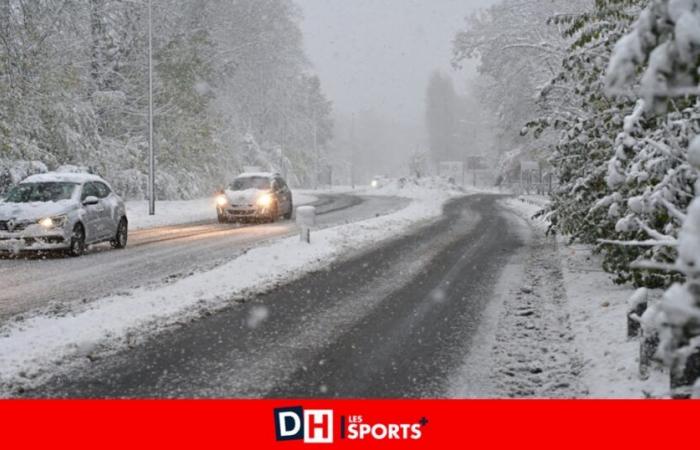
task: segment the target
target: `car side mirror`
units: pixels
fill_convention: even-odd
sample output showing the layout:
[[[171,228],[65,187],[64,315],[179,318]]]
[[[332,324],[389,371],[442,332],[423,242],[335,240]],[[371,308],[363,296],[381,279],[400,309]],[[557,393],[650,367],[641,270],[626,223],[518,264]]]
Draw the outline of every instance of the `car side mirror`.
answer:
[[[99,199],[97,197],[93,196],[88,196],[83,200],[82,204],[85,206],[95,205],[99,203]]]

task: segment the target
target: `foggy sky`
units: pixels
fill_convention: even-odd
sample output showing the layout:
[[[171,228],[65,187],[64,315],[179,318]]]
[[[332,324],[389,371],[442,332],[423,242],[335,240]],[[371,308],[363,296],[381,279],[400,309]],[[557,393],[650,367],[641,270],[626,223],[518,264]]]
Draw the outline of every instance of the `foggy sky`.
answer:
[[[302,25],[307,53],[321,79],[325,93],[334,103],[335,110],[344,115],[366,110],[406,123],[423,126],[425,91],[430,73],[436,68],[452,75],[459,91],[473,66],[465,67],[466,73],[457,74],[450,66],[451,42],[457,30],[462,28],[464,15],[491,4],[496,0],[296,0],[303,10],[304,18]]]

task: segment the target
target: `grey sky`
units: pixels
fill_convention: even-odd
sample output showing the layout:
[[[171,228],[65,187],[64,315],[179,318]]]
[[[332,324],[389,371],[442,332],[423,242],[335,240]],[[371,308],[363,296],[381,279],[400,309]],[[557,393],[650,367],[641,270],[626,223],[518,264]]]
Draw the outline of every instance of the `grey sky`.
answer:
[[[454,72],[450,66],[451,42],[456,31],[461,28],[464,16],[478,8],[492,4],[496,0],[297,0],[304,13],[303,28],[307,53],[321,79],[326,93],[334,103],[336,110],[342,113],[350,113],[368,109],[407,123],[422,124],[424,95],[430,73],[435,69],[441,69],[448,73]],[[455,84],[459,89],[468,75],[455,73]]]

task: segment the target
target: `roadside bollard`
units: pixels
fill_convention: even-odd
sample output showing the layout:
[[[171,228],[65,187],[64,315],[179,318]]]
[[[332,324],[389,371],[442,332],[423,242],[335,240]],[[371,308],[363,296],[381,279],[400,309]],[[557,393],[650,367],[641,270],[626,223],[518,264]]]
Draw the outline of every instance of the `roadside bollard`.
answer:
[[[296,209],[296,221],[300,229],[300,240],[303,242],[310,243],[310,233],[311,227],[315,226],[316,220],[316,211],[315,207],[311,206],[301,206]]]

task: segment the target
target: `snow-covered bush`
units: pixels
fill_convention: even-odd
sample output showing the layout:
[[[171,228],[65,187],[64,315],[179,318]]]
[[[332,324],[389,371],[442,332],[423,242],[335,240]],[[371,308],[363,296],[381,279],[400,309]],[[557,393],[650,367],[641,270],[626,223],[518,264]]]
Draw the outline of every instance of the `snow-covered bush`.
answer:
[[[652,114],[673,110],[673,97],[689,98],[695,101],[700,93],[700,0],[653,0],[641,13],[632,31],[618,41],[608,68],[606,80],[610,92],[626,95],[634,86],[639,66],[645,66],[638,89],[643,100],[641,113]],[[674,283],[666,292],[661,307],[667,326],[662,334],[662,355],[672,370],[672,388],[683,388],[681,395],[688,395],[700,376],[700,182],[696,182],[694,187],[696,197],[690,202],[685,215],[661,193],[663,205],[682,222],[677,241],[677,258],[672,268],[685,276],[685,283]],[[700,171],[700,136],[693,136],[681,163]],[[667,237],[645,229],[651,240],[659,241],[659,245],[669,245]],[[665,152],[664,157],[669,158],[677,157],[684,150],[677,143],[673,153]],[[679,192],[685,187],[680,183],[665,187]],[[632,206],[636,209],[643,207],[645,200],[641,199]],[[697,102],[693,107],[697,112]]]
[[[640,100],[632,114],[625,119],[623,130],[616,139],[614,155],[608,163],[607,183],[611,192],[602,203],[610,206],[609,215],[615,220],[616,240],[627,241],[633,245],[607,245],[605,264],[609,270],[617,273],[619,281],[632,281],[637,285],[652,287],[663,287],[678,279],[674,274],[660,271],[636,270],[629,268],[640,261],[649,260],[665,264],[672,263],[676,256],[674,247],[658,244],[672,242],[678,234],[682,221],[677,211],[685,210],[693,196],[693,187],[698,174],[688,163],[686,149],[690,138],[700,131],[696,105],[646,120],[643,118],[645,102]]]
[[[581,14],[554,16],[551,21],[567,26],[562,33],[574,40],[558,74],[540,91],[539,104],[544,115],[529,123],[527,129],[538,137],[547,129],[559,130],[558,140],[551,146],[550,160],[559,182],[548,208],[542,213],[550,219],[551,230],[569,236],[572,240],[593,244],[602,255],[604,270],[615,274],[615,282],[650,287],[666,287],[679,278],[674,274],[637,265],[641,261],[652,260],[658,263],[671,263],[675,257],[675,249],[666,246],[646,245],[650,233],[669,241],[673,240],[681,224],[673,210],[684,210],[692,197],[692,187],[697,174],[687,165],[683,149],[698,129],[697,108],[693,100],[683,99],[674,101],[671,114],[646,117],[644,103],[628,96],[610,97],[606,89],[606,73],[616,45],[632,28],[647,0],[598,0],[591,9]],[[627,77],[628,83],[641,83],[639,73],[630,72]]]

